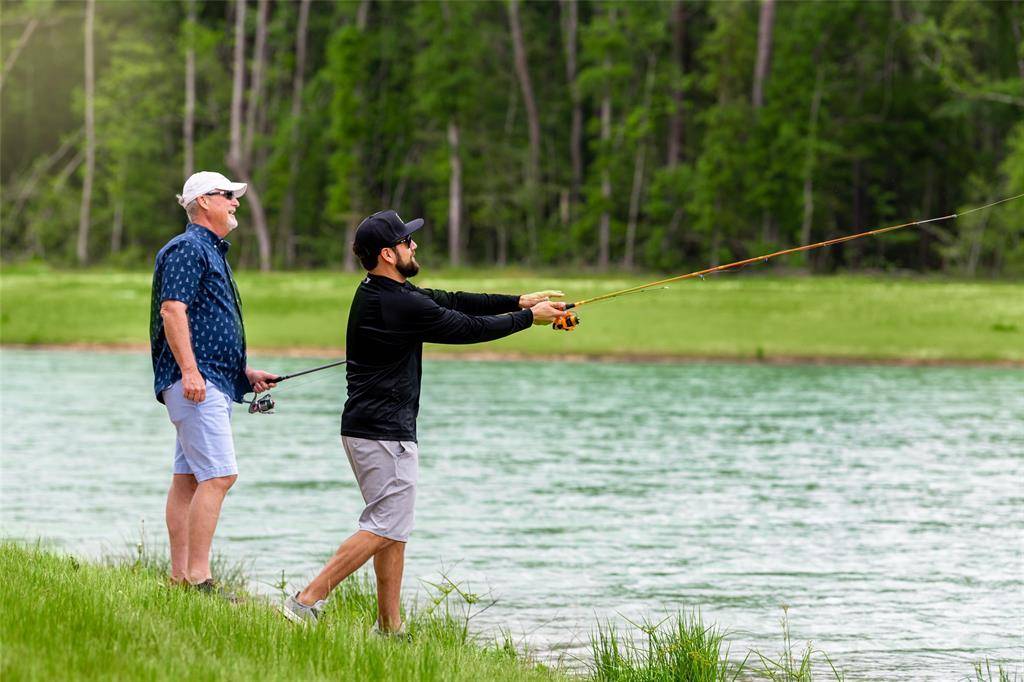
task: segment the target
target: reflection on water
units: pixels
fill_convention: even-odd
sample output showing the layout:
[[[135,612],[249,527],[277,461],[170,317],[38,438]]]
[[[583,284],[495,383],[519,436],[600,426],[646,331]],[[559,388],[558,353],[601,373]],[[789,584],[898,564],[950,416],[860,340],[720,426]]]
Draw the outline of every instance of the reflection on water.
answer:
[[[474,622],[482,629],[508,626],[536,649],[579,655],[596,620],[653,617],[693,607],[732,632],[732,655],[754,646],[773,655],[780,646],[780,606],[787,603],[794,636],[826,651],[854,678],[960,678],[971,671],[970,662],[989,656],[1019,670],[1024,592],[1021,555],[1024,521],[1024,371],[1001,369],[720,365],[633,365],[427,361],[420,423],[421,487],[407,573],[410,589],[444,569],[479,592],[491,589],[500,602]],[[3,535],[48,538],[83,554],[119,549],[144,519],[151,536],[161,538],[164,497],[172,462],[173,429],[152,396],[149,358],[142,354],[4,351],[1,355]],[[216,543],[221,553],[250,562],[256,579],[270,583],[282,572],[295,584],[307,579],[354,526],[362,504],[337,435],[344,392],[343,371],[328,371],[275,389],[278,413],[264,417],[236,409],[234,420],[241,475],[226,504]],[[316,365],[316,360],[254,358],[253,364],[280,373]]]

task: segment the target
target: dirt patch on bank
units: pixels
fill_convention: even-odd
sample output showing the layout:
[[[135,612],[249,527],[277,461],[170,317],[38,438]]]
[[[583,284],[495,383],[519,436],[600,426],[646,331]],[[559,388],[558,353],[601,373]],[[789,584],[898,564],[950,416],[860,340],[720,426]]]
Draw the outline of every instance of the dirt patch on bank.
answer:
[[[587,362],[610,363],[685,364],[711,363],[726,364],[759,364],[780,366],[805,365],[940,367],[1000,367],[1024,369],[1024,360],[984,360],[917,358],[874,358],[835,356],[769,355],[758,357],[643,353],[585,354],[538,354],[499,351],[427,352],[423,355],[430,360],[467,360],[493,362],[528,361],[583,363]],[[70,344],[3,344],[0,348],[9,349],[49,351],[72,351],[149,353],[149,346],[145,344],[109,344],[74,343]],[[344,356],[344,348],[289,347],[285,348],[249,348],[250,355],[289,357],[331,358]]]

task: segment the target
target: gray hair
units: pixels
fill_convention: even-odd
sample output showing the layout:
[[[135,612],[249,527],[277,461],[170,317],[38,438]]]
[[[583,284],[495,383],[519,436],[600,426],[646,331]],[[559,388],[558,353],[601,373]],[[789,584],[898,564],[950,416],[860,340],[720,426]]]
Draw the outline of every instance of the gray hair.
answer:
[[[200,208],[199,204],[197,203],[197,199],[194,199],[184,206],[188,219],[191,221],[195,219],[196,215]]]

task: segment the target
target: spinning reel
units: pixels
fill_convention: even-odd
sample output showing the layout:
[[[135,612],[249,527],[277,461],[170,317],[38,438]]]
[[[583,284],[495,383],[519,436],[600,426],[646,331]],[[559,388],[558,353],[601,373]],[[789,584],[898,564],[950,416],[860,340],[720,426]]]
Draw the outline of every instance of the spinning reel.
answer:
[[[275,407],[275,402],[270,394],[267,393],[261,396],[256,396],[252,401],[244,401],[249,403],[248,413],[252,414],[272,414]]]
[[[567,311],[564,316],[556,319],[552,324],[552,328],[556,330],[569,331],[574,331],[580,323],[579,317],[573,312]]]
[[[272,414],[275,408],[275,402],[270,393],[266,393],[263,395],[254,395],[253,401],[243,400],[243,402],[249,403],[248,413],[253,414]],[[286,375],[274,377],[270,381],[270,383],[277,384],[286,380],[320,371],[345,364],[348,360],[341,360],[320,366]]]

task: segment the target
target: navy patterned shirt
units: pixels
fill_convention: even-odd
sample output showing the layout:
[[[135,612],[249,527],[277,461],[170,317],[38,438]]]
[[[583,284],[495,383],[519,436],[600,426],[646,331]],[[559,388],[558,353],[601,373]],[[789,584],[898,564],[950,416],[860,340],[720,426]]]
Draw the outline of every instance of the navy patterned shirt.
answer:
[[[192,346],[199,370],[203,377],[237,402],[252,388],[244,375],[247,363],[245,338],[240,299],[226,255],[230,245],[204,226],[189,223],[184,232],[170,240],[156,255],[152,289],[151,316],[151,348],[157,401],[163,402],[161,392],[181,378],[181,371],[168,344],[160,311],[162,301],[175,300],[186,304]]]

